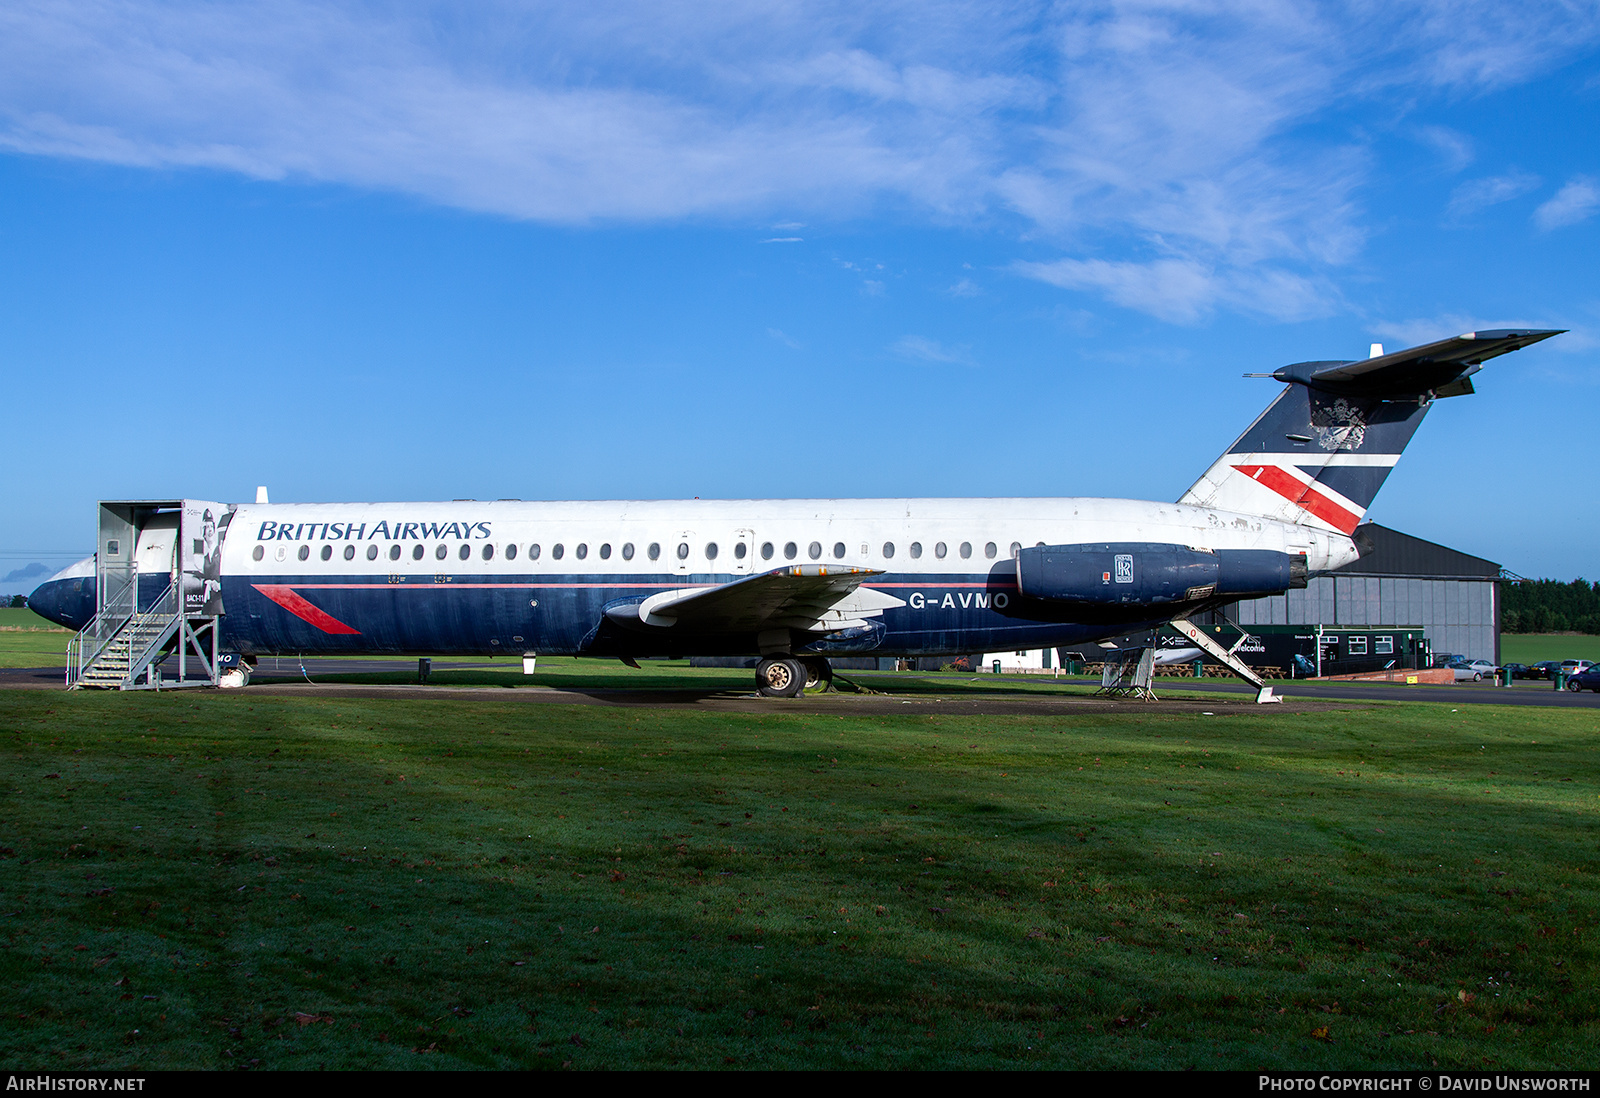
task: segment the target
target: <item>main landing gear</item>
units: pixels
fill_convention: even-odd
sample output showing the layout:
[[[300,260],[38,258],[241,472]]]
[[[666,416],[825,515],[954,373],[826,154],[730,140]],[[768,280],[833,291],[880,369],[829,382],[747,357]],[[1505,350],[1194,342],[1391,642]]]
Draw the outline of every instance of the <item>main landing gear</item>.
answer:
[[[796,697],[805,692],[821,693],[827,690],[834,675],[827,660],[819,657],[800,658],[784,656],[762,658],[756,669],[756,680],[759,693],[768,697]]]

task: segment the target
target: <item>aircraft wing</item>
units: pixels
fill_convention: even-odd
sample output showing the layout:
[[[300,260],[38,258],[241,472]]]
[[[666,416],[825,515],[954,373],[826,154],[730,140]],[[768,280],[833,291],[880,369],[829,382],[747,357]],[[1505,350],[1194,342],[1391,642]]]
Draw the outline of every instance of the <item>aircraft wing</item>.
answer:
[[[881,615],[884,610],[904,605],[903,600],[860,585],[883,570],[849,566],[795,565],[708,587],[683,588],[661,592],[639,602],[613,606],[606,611],[608,618],[626,628],[654,627],[694,633],[745,633],[787,628],[822,633],[866,625],[865,619]]]

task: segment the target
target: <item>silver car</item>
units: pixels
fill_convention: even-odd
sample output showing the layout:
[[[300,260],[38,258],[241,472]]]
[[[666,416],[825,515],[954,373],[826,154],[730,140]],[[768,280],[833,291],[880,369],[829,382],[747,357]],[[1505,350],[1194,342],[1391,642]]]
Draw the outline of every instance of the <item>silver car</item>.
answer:
[[[1493,677],[1497,668],[1494,663],[1484,660],[1457,660],[1449,665],[1454,673],[1455,681],[1481,681],[1487,677]]]

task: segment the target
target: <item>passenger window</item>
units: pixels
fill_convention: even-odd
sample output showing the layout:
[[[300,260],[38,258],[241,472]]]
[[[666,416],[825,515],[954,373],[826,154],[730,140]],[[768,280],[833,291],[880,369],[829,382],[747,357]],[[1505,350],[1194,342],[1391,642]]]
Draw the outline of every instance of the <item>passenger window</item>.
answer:
[[[740,541],[735,544],[734,554],[737,559],[742,560],[747,556],[748,548],[744,542]]]
[[[882,554],[886,559],[894,557],[895,551],[895,547],[893,542],[884,542],[882,549]]]
[[[631,561],[635,554],[635,548],[632,542],[624,543],[621,553],[624,560]]]
[[[492,543],[484,545],[481,552],[481,556],[484,561],[492,560],[494,553],[494,548]]]
[[[968,542],[962,542],[959,547],[959,554],[962,559],[970,559],[972,552],[972,545]]]
[[[355,556],[355,547],[352,545],[346,545],[343,555],[345,560],[352,560]]]
[[[367,549],[366,557],[369,561],[376,560],[379,551],[377,546],[374,544],[370,544]]]
[[[440,543],[436,548],[435,555],[437,560],[444,560],[448,555],[448,546]]]
[[[680,543],[676,551],[677,558],[680,560],[687,560],[690,550],[687,543]]]
[[[301,545],[298,550],[298,560],[305,561],[309,558],[310,552],[308,545]]]
[[[822,547],[819,542],[813,541],[808,545],[808,553],[811,559],[815,560],[820,558],[822,551]]]
[[[261,561],[264,556],[264,547],[258,544],[254,548],[252,552],[252,559],[256,561]]]
[[[836,542],[833,548],[833,556],[837,559],[841,559],[845,556],[846,548],[844,542]]]
[[[612,547],[610,543],[603,543],[600,548],[599,553],[599,557],[603,560],[609,559],[612,552]]]
[[[1012,559],[1018,559],[1022,546],[1017,542],[1012,542],[1009,548],[1009,554]]]
[[[914,559],[920,559],[923,551],[923,548],[920,542],[912,542],[909,547],[910,556]]]
[[[772,542],[764,542],[760,549],[760,554],[763,560],[770,560],[774,554],[774,547]]]
[[[707,560],[714,560],[718,557],[719,549],[717,543],[711,542],[705,546],[705,553]]]
[[[647,555],[649,560],[654,561],[659,559],[661,552],[661,548],[659,543],[652,543],[648,546]]]
[[[425,551],[425,547],[421,544],[415,544],[413,550],[412,555],[413,559],[419,561],[423,558]]]
[[[579,543],[576,548],[575,553],[576,557],[581,560],[586,559],[588,552],[588,548],[586,543]]]
[[[941,541],[936,543],[934,550],[936,558],[940,559],[944,559],[948,552],[946,544]]]
[[[515,543],[510,543],[505,546],[504,552],[507,560],[513,560],[516,558],[518,549]],[[537,552],[531,549],[530,552],[530,557],[537,557]]]
[[[398,544],[394,544],[390,546],[389,555],[389,559],[392,561],[399,561],[401,554],[401,546]]]
[[[470,545],[464,542],[459,549],[458,556],[460,560],[465,561],[470,558],[471,552]]]
[[[556,543],[552,548],[552,558],[556,560],[562,559],[564,555],[564,545],[561,543]]]
[[[991,542],[986,542],[984,549],[985,558],[994,559],[997,555],[997,547],[995,543]]]
[[[531,543],[527,550],[527,557],[531,560],[538,560],[541,555],[541,546],[537,543]]]
[[[324,561],[329,561],[332,557],[332,546],[326,544],[321,548],[320,555],[320,559]]]
[[[783,551],[785,559],[792,560],[796,558],[798,552],[796,543],[792,542],[787,542],[784,547]]]

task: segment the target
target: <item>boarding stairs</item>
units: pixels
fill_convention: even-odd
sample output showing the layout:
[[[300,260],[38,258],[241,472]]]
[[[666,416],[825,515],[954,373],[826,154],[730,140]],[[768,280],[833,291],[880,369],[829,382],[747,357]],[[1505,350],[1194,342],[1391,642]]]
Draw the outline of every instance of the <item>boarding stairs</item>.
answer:
[[[185,612],[183,579],[175,553],[171,570],[156,573],[166,584],[154,599],[148,595],[157,580],[148,574],[143,586],[134,552],[142,529],[154,517],[174,507],[165,501],[101,502],[101,542],[97,556],[97,613],[67,646],[66,686],[70,689],[165,689],[219,684],[218,650],[220,618]],[[169,543],[175,530],[162,532]],[[169,665],[176,656],[176,676]]]

